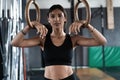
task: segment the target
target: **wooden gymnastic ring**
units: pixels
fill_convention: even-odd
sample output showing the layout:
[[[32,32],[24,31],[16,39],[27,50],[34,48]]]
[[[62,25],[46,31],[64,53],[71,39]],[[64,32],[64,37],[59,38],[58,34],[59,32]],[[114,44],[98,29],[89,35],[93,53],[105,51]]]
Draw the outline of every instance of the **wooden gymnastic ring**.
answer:
[[[79,21],[78,12],[78,6],[81,2],[84,3],[84,4],[86,8],[86,24],[84,25],[88,25],[90,23],[91,19],[91,10],[87,1],[85,0],[80,0],[82,1],[78,1],[75,6],[74,13],[74,19],[75,21]]]
[[[36,0],[29,0],[27,4],[26,3],[25,12],[25,17],[28,25],[33,28],[33,24],[32,26],[30,18],[29,9],[31,4],[35,4],[34,5],[36,9],[36,21],[40,22],[40,9],[38,5],[35,1]]]

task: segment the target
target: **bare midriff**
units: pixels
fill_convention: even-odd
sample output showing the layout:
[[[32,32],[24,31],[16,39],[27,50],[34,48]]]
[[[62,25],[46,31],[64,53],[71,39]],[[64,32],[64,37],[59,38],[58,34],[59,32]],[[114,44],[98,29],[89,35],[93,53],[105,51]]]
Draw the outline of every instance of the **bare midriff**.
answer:
[[[65,78],[73,74],[73,71],[71,66],[61,65],[53,65],[51,66],[46,66],[45,68],[45,72],[44,76],[49,79],[56,80],[64,79]]]

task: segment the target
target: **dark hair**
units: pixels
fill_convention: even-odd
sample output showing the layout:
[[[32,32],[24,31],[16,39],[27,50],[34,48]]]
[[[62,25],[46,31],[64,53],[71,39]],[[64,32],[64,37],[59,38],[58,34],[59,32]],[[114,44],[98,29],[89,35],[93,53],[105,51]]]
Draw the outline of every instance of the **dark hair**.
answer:
[[[51,6],[47,14],[48,18],[49,17],[49,13],[56,9],[57,9],[61,10],[64,14],[64,15],[67,19],[67,15],[65,10],[61,5],[57,4],[52,6]]]

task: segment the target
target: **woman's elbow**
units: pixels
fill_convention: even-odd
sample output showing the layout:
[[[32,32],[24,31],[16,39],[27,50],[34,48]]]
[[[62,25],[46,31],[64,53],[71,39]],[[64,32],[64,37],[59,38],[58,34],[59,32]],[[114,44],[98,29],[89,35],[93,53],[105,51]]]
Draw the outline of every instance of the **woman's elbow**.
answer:
[[[107,44],[107,40],[105,39],[104,39],[99,43],[102,45],[103,45]]]
[[[10,43],[12,46],[18,47],[18,44],[12,40]]]

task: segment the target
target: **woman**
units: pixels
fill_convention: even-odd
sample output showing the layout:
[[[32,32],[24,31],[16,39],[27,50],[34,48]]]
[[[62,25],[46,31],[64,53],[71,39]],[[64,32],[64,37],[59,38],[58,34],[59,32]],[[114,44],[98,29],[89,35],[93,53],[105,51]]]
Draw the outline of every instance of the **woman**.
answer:
[[[70,65],[71,65],[72,54],[73,48],[75,48],[77,46],[93,46],[104,45],[106,42],[106,38],[96,29],[91,25],[89,23],[86,27],[85,25],[84,28],[88,29],[92,35],[94,37],[90,38],[87,38],[83,36],[81,36],[77,34],[80,30],[80,29],[85,23],[85,21],[76,21],[71,24],[69,29],[70,33],[75,33],[75,35],[73,36],[69,36],[71,35],[65,33],[64,30],[64,26],[67,20],[67,17],[64,8],[60,5],[54,5],[49,9],[48,16],[48,21],[50,24],[52,28],[52,32],[49,34],[47,34],[48,31],[46,27],[42,24],[38,22],[32,22],[33,26],[36,28],[38,33],[40,33],[40,36],[37,36],[33,38],[28,39],[24,39],[24,35],[30,31],[31,27],[27,26],[20,32],[18,33],[12,41],[11,43],[13,46],[20,47],[27,47],[39,45],[44,51],[45,67],[45,72],[44,74],[45,80],[75,80],[74,74],[72,69]]]

